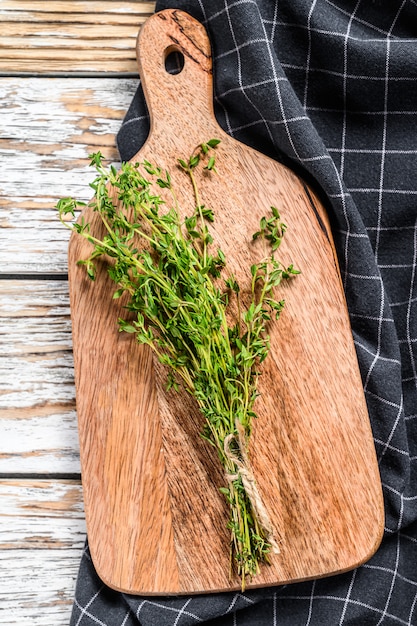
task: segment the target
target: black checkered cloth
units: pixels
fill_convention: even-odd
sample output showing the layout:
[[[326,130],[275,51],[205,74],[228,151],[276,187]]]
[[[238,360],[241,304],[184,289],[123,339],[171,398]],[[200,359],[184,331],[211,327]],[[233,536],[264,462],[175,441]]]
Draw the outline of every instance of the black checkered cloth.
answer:
[[[366,399],[368,405],[383,488],[386,515],[384,540],[379,550],[365,565],[347,573],[324,579],[254,591],[187,597],[136,597],[110,591],[97,577],[87,547],[81,564],[70,626],[192,626],[202,623],[212,626],[378,626],[417,625],[417,82],[417,2],[413,0],[183,0],[175,2],[159,0],[156,9],[181,8],[206,25],[214,50],[215,112],[221,126],[235,138],[295,169],[324,193],[328,202]],[[129,159],[140,148],[148,132],[148,119],[140,86],[117,138],[122,160]]]

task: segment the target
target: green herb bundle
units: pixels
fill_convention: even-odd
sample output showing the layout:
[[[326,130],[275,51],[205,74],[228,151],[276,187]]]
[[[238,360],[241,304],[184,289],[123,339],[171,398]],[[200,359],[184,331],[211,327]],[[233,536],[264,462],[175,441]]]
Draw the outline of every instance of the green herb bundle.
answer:
[[[109,260],[108,273],[117,286],[113,298],[128,294],[127,308],[133,313],[133,321],[119,320],[120,331],[134,334],[138,343],[148,345],[168,368],[167,388],[177,390],[181,384],[196,400],[204,419],[203,437],[215,447],[225,472],[225,485],[220,488],[230,507],[231,555],[244,590],[247,579],[257,574],[260,562],[268,562],[268,554],[279,549],[259,494],[248,456],[248,444],[252,422],[255,417],[254,404],[258,394],[257,383],[259,366],[269,354],[269,340],[267,326],[273,316],[277,319],[284,305],[283,300],[276,300],[273,292],[280,282],[298,273],[292,266],[284,267],[274,256],[284,234],[285,227],[276,208],[271,206],[271,215],[262,219],[253,239],[263,238],[270,244],[270,255],[248,269],[251,293],[249,305],[243,308],[239,284],[233,275],[223,276],[227,271],[225,254],[215,246],[208,225],[215,220],[213,210],[201,204],[195,173],[196,168],[206,168],[209,179],[216,174],[216,138],[197,147],[188,160],[179,160],[177,164],[188,177],[194,192],[195,204],[190,215],[182,220],[169,173],[146,161],[139,163],[123,163],[119,172],[114,167],[104,168],[100,152],[90,156],[97,173],[92,186],[95,194],[90,206],[98,213],[105,228],[105,235],[99,239],[82,217],[78,222],[67,221],[84,204],[70,198],[62,198],[56,205],[62,222],[92,244],[92,252],[88,258],[80,261],[93,281],[96,275],[95,260],[103,256]],[[170,209],[156,191],[158,186],[172,195],[172,205]],[[237,315],[230,323],[230,306],[233,298]]]

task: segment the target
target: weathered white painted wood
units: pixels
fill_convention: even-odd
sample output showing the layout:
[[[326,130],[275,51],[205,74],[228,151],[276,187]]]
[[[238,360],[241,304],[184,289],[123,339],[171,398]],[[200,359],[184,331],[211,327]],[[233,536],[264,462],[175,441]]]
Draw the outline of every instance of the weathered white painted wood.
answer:
[[[0,291],[1,295],[0,306],[0,319],[7,320],[8,318],[19,319],[24,319],[29,318],[38,319],[56,317],[69,319],[70,311],[68,284],[66,280],[45,280],[41,281],[31,280],[0,280]],[[3,347],[3,340],[6,341],[8,337],[4,337],[1,342]]]
[[[120,0],[103,1],[91,0],[75,0],[68,2],[36,0],[32,1],[0,0],[0,20],[2,24],[2,31],[0,35],[0,72],[30,72],[34,73],[91,71],[137,73],[135,54],[135,42],[138,30],[143,22],[154,10],[155,3],[140,0],[124,2]]]
[[[80,471],[73,371],[72,349],[68,286],[67,281],[27,280],[12,281],[4,280],[0,282],[0,341],[1,345],[0,362],[0,413],[1,427],[0,450],[0,473],[72,473]]]
[[[0,550],[0,574],[1,578],[0,597],[0,624],[6,626],[68,626],[70,618],[78,569],[82,551],[78,549],[47,550]]]
[[[47,274],[66,273],[68,232],[58,223],[53,206],[60,197],[70,195],[86,200],[91,196],[88,185],[93,175],[87,163],[89,153],[100,150],[110,162],[118,162],[115,137],[137,87],[135,51],[136,36],[141,24],[154,9],[154,2],[107,0],[44,1],[40,0],[0,0],[0,88],[0,274],[34,274],[34,280],[0,280],[0,473],[4,476],[73,473],[80,472],[67,282],[35,279]],[[76,579],[85,538],[81,485],[75,481],[16,479],[0,480],[0,625],[68,626]],[[78,72],[110,73],[118,78],[76,78]],[[42,74],[59,72],[60,78],[41,78]],[[135,77],[126,80],[119,73]],[[12,77],[22,72],[26,77]]]
[[[68,289],[68,284],[66,279],[45,280],[30,279],[26,280],[22,279],[16,280],[0,280],[0,288],[2,296],[0,303],[0,320],[5,320],[12,318],[16,320],[30,318],[40,319],[40,320],[53,317],[64,318],[69,318],[70,312],[70,307]],[[5,342],[8,337],[3,337]]]
[[[9,20],[17,19],[21,16],[26,16],[25,19],[39,20],[45,23],[53,15],[56,20],[63,20],[65,15],[72,23],[82,19],[87,19],[88,15],[95,14],[96,18],[96,22],[103,21],[110,24],[112,19],[119,21],[123,19],[123,16],[128,16],[151,11],[155,3],[142,0],[130,0],[123,2],[119,0],[50,0],[46,3],[42,0],[1,0],[0,5],[1,10],[0,13],[7,15]]]
[[[87,201],[92,195],[89,185],[95,174],[89,166],[89,154],[100,150],[110,162],[118,162],[115,137],[137,87],[137,81],[133,79],[102,79],[0,78],[0,158],[2,165],[0,172],[0,273],[55,273],[66,272],[68,231],[58,222],[54,208],[59,198],[70,195]]]
[[[14,480],[1,480],[0,488],[0,625],[68,626],[77,574],[85,540],[85,527],[81,486],[78,481]]]
[[[134,92],[137,82],[136,78],[64,78],[0,77],[0,86],[2,97],[2,117],[1,122],[3,139],[28,140],[39,153],[54,154],[55,149],[60,156],[60,149],[66,150],[68,144],[80,143],[85,144],[90,141],[99,145],[113,145],[113,136]],[[27,149],[24,144],[21,149]],[[41,145],[49,147],[42,149]]]
[[[19,208],[19,204],[6,208],[0,207],[0,270],[2,274],[54,274],[67,273],[67,250],[69,231],[59,223],[54,207],[58,197],[46,201],[49,205],[48,210],[36,210]],[[80,199],[85,199],[88,182],[92,179],[85,177],[85,187],[81,190],[83,194],[73,194]],[[74,195],[66,193],[62,195]],[[63,177],[65,181],[65,173]]]
[[[83,550],[86,532],[82,496],[82,489],[80,481],[70,480],[43,480],[27,479],[23,480],[11,479],[2,479],[0,483],[0,550],[33,549],[41,550],[60,549],[72,549]]]
[[[71,356],[62,352],[29,355],[20,357],[0,357],[0,372],[2,372],[0,409],[7,409],[8,407],[23,408],[29,404],[34,407],[39,406],[49,406],[67,404],[73,400],[74,396],[72,385],[73,378],[72,361]]]
[[[42,408],[38,412],[35,408],[30,411],[31,415],[27,418],[7,417],[2,416],[8,411],[0,411],[1,428],[0,461],[0,473],[16,475],[21,474],[80,473],[78,445],[78,436],[76,426],[76,411],[65,410],[47,415]],[[13,412],[18,414],[18,408]]]

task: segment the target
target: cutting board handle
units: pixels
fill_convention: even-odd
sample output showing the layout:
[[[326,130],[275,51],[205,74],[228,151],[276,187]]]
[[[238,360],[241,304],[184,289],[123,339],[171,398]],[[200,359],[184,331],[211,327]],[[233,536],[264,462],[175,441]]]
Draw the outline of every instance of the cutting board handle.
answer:
[[[198,144],[214,137],[222,140],[216,151],[216,177],[202,168],[195,170],[202,204],[214,210],[216,220],[209,226],[215,242],[228,258],[228,271],[248,293],[251,279],[249,268],[263,257],[261,242],[252,246],[252,236],[273,203],[289,228],[278,257],[287,265],[293,262],[302,274],[277,288],[277,298],[285,297],[285,308],[278,322],[269,326],[271,354],[262,366],[250,454],[257,485],[280,545],[280,554],[271,554],[270,567],[262,567],[251,586],[269,586],[337,574],[357,566],[374,553],[383,535],[384,515],[380,477],[352,334],[326,212],[304,182],[282,165],[234,139],[220,128],[213,114],[211,51],[203,26],[184,13],[173,9],[154,14],[142,27],[138,41],[138,59],[151,121],[149,138],[134,158],[139,162],[147,160],[169,171],[182,219],[196,203],[191,184],[181,167],[175,167],[176,158],[188,158]],[[115,284],[109,279],[107,263],[98,263],[96,282],[91,282],[77,261],[91,256],[91,243],[75,234],[70,239],[68,262],[83,487],[90,551],[99,577],[111,587],[129,593],[153,595],[206,593],[241,589],[239,577],[230,570],[230,538],[227,503],[219,489],[228,483],[213,447],[200,436],[204,419],[194,399],[184,390],[166,393],[166,370],[132,335],[117,332],[117,319],[126,315],[122,299],[113,299]],[[95,234],[106,232],[91,202],[84,207],[82,216]],[[185,65],[179,74],[169,74],[164,63],[172,50],[182,53]],[[126,210],[115,189],[112,198],[119,212]]]
[[[213,91],[211,46],[204,27],[190,16],[182,11],[169,9],[154,14],[145,23],[140,31],[137,42],[137,55],[140,75],[150,116],[151,132],[162,132],[167,126],[174,127],[171,131],[173,137],[196,132],[201,140],[202,132],[201,123],[204,129],[204,120],[213,118]],[[166,68],[166,59],[173,52],[178,52],[184,62],[182,70],[178,73],[170,73]]]

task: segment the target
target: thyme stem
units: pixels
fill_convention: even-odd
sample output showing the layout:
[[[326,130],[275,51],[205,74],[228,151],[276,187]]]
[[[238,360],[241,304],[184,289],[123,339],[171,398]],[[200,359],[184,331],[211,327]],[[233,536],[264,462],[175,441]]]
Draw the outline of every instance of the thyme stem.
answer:
[[[263,238],[270,246],[272,254],[250,268],[251,299],[248,308],[242,307],[239,285],[233,276],[224,281],[225,289],[218,287],[227,259],[222,251],[212,252],[213,239],[207,226],[214,218],[213,210],[202,205],[195,172],[200,165],[215,173],[215,149],[220,141],[213,139],[199,145],[188,160],[179,159],[178,165],[188,176],[194,195],[193,213],[181,222],[178,204],[169,173],[145,160],[142,164],[123,163],[120,171],[104,168],[100,152],[90,156],[98,174],[92,186],[96,194],[89,206],[99,214],[106,233],[101,239],[90,232],[91,228],[81,215],[79,222],[68,221],[84,204],[70,198],[63,198],[56,204],[62,224],[86,239],[92,246],[91,256],[80,261],[93,281],[96,277],[95,260],[102,256],[110,260],[107,271],[117,287],[113,297],[117,298],[126,292],[129,297],[127,308],[135,314],[134,322],[119,320],[119,330],[134,334],[138,343],[149,345],[157,357],[168,369],[167,388],[178,389],[180,383],[196,400],[206,423],[201,434],[216,450],[225,472],[226,484],[220,488],[230,508],[231,555],[243,588],[258,571],[260,562],[268,562],[270,552],[277,547],[253,474],[248,453],[248,444],[253,422],[259,367],[269,353],[268,325],[272,316],[279,317],[285,302],[275,300],[271,292],[281,281],[299,273],[291,266],[285,267],[273,257],[286,229],[275,206],[270,218],[263,217],[253,239]],[[170,191],[175,206],[167,209],[160,195],[154,192],[156,186]],[[237,318],[232,325],[228,320],[228,306],[233,295],[237,301]]]

